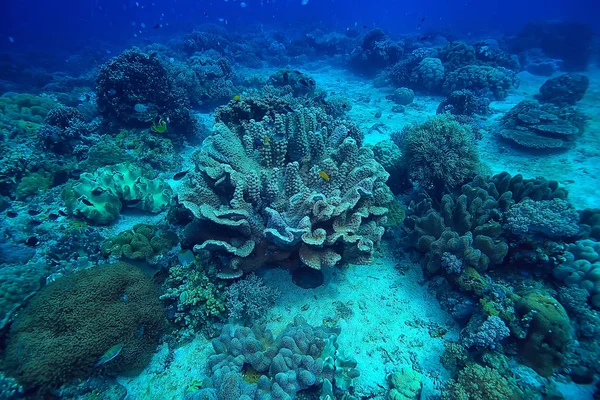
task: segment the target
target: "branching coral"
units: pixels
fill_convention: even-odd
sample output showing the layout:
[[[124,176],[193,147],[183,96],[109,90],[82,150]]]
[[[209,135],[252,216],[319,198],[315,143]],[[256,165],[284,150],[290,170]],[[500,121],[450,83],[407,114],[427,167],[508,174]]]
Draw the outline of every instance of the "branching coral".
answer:
[[[303,108],[298,111],[285,114],[274,113],[274,119],[265,113],[261,121],[239,119],[229,127],[224,124],[216,124],[213,132],[197,155],[196,173],[189,174],[186,193],[181,196],[182,202],[197,218],[185,232],[187,242],[195,243],[195,251],[210,250],[221,267],[220,278],[235,278],[266,263],[304,264],[316,269],[333,266],[339,262],[368,262],[384,231],[386,205],[392,198],[385,182],[389,176],[380,164],[375,161],[371,149],[361,148],[354,137],[361,133],[344,122],[330,119],[319,109]]]
[[[254,274],[247,277],[230,285],[227,290],[227,307],[229,311],[229,317],[237,320],[241,320],[245,322],[257,321],[261,318],[266,316],[266,312],[272,307],[275,301],[280,295],[279,291],[264,284],[263,280]]]

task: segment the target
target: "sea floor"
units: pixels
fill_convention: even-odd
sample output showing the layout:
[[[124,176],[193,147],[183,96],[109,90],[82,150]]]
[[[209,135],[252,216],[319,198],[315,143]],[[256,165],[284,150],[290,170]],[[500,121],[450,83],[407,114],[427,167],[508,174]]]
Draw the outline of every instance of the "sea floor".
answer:
[[[332,322],[341,327],[338,344],[349,355],[356,358],[361,375],[355,382],[355,394],[372,398],[384,398],[387,389],[386,376],[399,367],[408,366],[424,375],[423,386],[428,394],[439,393],[442,384],[450,377],[440,363],[444,347],[443,340],[458,339],[458,328],[449,315],[442,311],[434,295],[428,290],[422,275],[420,266],[406,259],[398,261],[386,256],[385,250],[380,252],[371,265],[351,265],[343,269],[333,269],[326,271],[325,284],[315,289],[302,289],[294,284],[288,271],[277,269],[268,270],[263,277],[268,284],[279,289],[282,294],[275,306],[266,317],[267,327],[276,335],[292,322],[295,316],[300,315],[311,325],[318,326]],[[121,377],[118,382],[127,388],[129,399],[150,399],[183,398],[187,389],[205,375],[205,361],[212,348],[206,339],[200,336],[176,350],[170,355],[166,344],[162,346],[147,369],[135,378]],[[173,357],[168,368],[166,360]]]
[[[335,318],[342,330],[337,343],[357,360],[361,375],[356,381],[356,393],[371,398],[383,398],[387,389],[386,375],[404,364],[424,374],[424,390],[427,395],[436,394],[449,376],[440,363],[444,340],[458,339],[458,328],[449,315],[442,311],[433,293],[427,289],[419,265],[406,260],[395,260],[390,255],[392,251],[384,246],[378,253],[371,265],[351,265],[345,268],[326,271],[325,285],[315,289],[302,289],[293,284],[287,271],[276,269],[268,270],[263,277],[268,284],[278,288],[283,293],[266,318],[269,327],[276,335],[299,314],[311,325],[319,326]],[[588,71],[591,84],[585,97],[578,105],[590,118],[586,133],[579,139],[575,148],[563,153],[533,155],[513,148],[500,141],[493,132],[493,127],[501,116],[517,103],[536,94],[546,78],[520,73],[521,86],[513,91],[505,101],[491,103],[493,114],[481,122],[485,135],[479,143],[481,157],[487,169],[493,173],[505,171],[530,178],[540,176],[558,181],[569,190],[571,200],[577,208],[600,208],[599,182],[600,168],[600,69]],[[407,107],[404,113],[392,113],[393,103],[385,98],[394,89],[374,87],[372,82],[341,69],[332,69],[331,65],[317,64],[303,67],[327,92],[346,95],[354,103],[349,115],[366,134],[366,144],[372,144],[389,139],[391,133],[400,130],[407,124],[419,123],[434,115],[442,97],[417,95],[413,104]],[[163,344],[145,371],[136,377],[119,377],[119,382],[128,390],[128,399],[181,399],[190,386],[201,381],[205,373],[205,362],[212,349],[208,340],[199,336],[192,341],[176,349]],[[140,221],[134,217],[125,217],[117,230]],[[579,392],[576,398],[588,398]],[[574,388],[564,387],[565,393]]]

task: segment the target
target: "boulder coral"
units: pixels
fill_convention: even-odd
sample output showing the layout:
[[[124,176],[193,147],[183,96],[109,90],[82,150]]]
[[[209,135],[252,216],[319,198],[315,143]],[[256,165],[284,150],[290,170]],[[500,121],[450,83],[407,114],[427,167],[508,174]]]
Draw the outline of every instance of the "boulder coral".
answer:
[[[196,172],[187,175],[186,191],[179,196],[182,203],[196,218],[185,230],[183,242],[197,252],[209,250],[220,267],[219,278],[235,278],[264,264],[285,262],[288,267],[304,265],[317,269],[332,267],[340,262],[367,263],[383,236],[387,203],[393,198],[385,183],[389,175],[375,159],[372,150],[361,147],[344,121],[333,120],[317,108],[303,108],[294,112],[265,117],[261,120],[239,120],[240,125],[217,123],[212,134],[196,154]]]

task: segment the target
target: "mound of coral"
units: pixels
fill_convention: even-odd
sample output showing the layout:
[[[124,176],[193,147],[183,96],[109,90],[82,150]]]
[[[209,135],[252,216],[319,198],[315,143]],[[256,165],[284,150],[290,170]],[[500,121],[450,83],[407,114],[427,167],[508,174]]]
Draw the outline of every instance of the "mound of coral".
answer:
[[[158,338],[163,329],[164,312],[159,301],[157,288],[150,279],[134,266],[122,263],[108,266],[99,266],[69,274],[44,287],[29,303],[15,320],[11,327],[6,348],[6,367],[26,389],[49,390],[76,378],[84,378],[90,375],[101,356],[115,345],[122,344],[122,349],[115,358],[102,366],[106,372],[116,373],[143,368],[149,360],[158,342]]]
[[[324,398],[333,398],[336,390],[346,391],[352,386],[353,380],[359,376],[356,361],[345,355],[337,343],[337,336],[339,332],[321,327],[315,328],[309,325],[300,317],[296,317],[293,324],[289,325],[276,339],[271,332],[262,326],[255,326],[251,329],[229,325],[224,326],[220,336],[211,342],[216,355],[210,356],[208,362],[210,369],[210,387],[188,394],[187,400],[210,398],[222,400],[231,399],[278,398],[294,398],[303,390],[314,389]]]
[[[372,151],[361,146],[362,135],[351,123],[330,118],[319,108],[302,108],[293,112],[281,113],[271,108],[259,114],[245,107],[237,113],[241,102],[232,102],[230,109],[220,110],[216,114],[228,124],[217,123],[212,134],[195,157],[197,170],[189,176],[185,193],[181,197],[182,203],[196,218],[184,231],[184,245],[193,247],[195,251],[210,250],[220,268],[219,277],[234,278],[268,263],[284,263],[291,267],[302,264],[317,269],[334,266],[341,261],[363,263],[369,261],[384,232],[386,205],[391,199],[391,193],[385,182],[389,175],[375,159]]]
[[[94,174],[88,173],[83,173],[78,181],[68,185],[63,191],[62,196],[68,211],[72,215],[86,219],[96,224],[103,225],[110,224],[116,221],[123,207],[130,207],[149,212],[156,213],[163,211],[171,201],[172,191],[168,184],[148,174],[136,165],[124,163],[98,169]]]

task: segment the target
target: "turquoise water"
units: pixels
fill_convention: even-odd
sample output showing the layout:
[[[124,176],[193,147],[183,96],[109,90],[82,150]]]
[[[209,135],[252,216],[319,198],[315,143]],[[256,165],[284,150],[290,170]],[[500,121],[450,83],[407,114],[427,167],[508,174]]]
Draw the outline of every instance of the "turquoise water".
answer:
[[[208,4],[127,2],[117,5],[98,1],[25,8],[15,3],[1,6],[9,21],[0,31],[0,399],[533,399],[599,399],[600,320],[599,75],[598,27],[588,4],[536,3],[515,16],[513,4],[397,4],[390,2],[255,2],[250,0]]]

